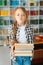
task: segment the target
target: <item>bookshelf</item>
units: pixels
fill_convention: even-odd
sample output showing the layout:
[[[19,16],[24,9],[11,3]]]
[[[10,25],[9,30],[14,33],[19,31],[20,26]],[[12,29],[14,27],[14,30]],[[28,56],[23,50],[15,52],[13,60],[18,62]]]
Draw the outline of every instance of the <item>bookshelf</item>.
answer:
[[[5,45],[6,43],[6,46],[9,42],[9,36],[8,31],[10,23],[10,1],[8,0],[0,0],[0,45]]]
[[[9,35],[8,31],[9,27],[13,22],[13,12],[16,7],[20,7],[20,6],[24,7],[27,11],[28,17],[29,15],[28,20],[31,25],[31,26],[34,30],[34,35],[40,34],[38,35],[43,35],[43,0],[0,0],[0,44],[8,44],[9,43]],[[8,41],[8,42],[3,41],[3,39]]]

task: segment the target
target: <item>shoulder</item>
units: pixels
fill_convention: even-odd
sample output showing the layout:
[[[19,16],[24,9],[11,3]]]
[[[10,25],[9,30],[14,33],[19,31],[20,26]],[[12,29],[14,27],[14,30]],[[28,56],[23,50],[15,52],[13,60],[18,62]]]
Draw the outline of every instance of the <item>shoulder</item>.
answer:
[[[8,30],[9,34],[12,34],[13,33],[13,29],[14,25],[12,23],[10,26],[9,24],[9,29]]]
[[[26,29],[28,29],[28,30],[32,28],[30,24],[28,22],[26,25]]]
[[[29,24],[27,24],[26,26],[26,30],[28,33],[30,33],[28,32],[33,33],[33,29],[31,25]]]
[[[9,29],[13,29],[14,27],[14,25],[12,23],[10,26],[9,24]]]

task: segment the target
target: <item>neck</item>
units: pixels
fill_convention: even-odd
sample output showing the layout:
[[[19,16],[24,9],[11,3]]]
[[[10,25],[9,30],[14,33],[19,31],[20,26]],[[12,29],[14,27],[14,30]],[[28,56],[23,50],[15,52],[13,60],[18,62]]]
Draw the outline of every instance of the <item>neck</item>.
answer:
[[[23,26],[27,24],[25,23],[23,24],[17,24],[17,26]]]
[[[19,25],[18,23],[18,26],[24,26],[26,24]]]

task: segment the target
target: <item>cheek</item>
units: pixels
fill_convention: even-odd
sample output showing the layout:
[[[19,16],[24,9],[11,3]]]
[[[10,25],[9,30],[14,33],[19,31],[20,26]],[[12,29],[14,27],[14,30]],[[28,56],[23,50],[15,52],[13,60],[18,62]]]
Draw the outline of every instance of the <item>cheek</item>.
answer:
[[[19,19],[17,18],[19,17],[15,16],[16,21]]]
[[[23,17],[24,22],[26,19],[26,17]]]
[[[19,23],[19,18],[17,16],[16,19],[17,23]]]

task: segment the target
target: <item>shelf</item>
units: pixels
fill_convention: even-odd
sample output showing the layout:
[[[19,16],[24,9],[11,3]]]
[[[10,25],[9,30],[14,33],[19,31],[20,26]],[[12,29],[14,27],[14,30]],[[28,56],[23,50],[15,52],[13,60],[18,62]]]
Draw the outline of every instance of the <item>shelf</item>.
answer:
[[[25,8],[30,8],[30,6],[21,6]],[[9,7],[14,8],[18,7],[20,6],[11,6]]]
[[[0,17],[10,17],[10,15],[1,15]]]
[[[43,24],[39,24],[39,28],[43,28]]]
[[[31,21],[32,20],[35,19],[39,19],[39,16],[37,15],[33,15],[35,16],[30,16]]]
[[[0,6],[1,10],[3,8],[7,8],[8,9],[9,8],[10,10],[10,5],[8,6]]]
[[[30,10],[39,10],[39,6],[30,6]]]
[[[35,27],[33,28],[38,28],[40,26],[37,24],[31,24],[31,26]]]
[[[5,29],[9,29],[9,26],[11,25],[0,25],[0,28]]]
[[[5,37],[9,36],[9,34],[7,35],[3,35],[5,34],[1,35],[0,36],[4,36]]]
[[[43,15],[39,15],[39,19],[42,19],[43,21]]]
[[[43,6],[40,6],[39,9],[42,10],[43,10]]]
[[[9,20],[10,16],[0,16],[0,19],[4,20],[3,19],[5,20]]]

